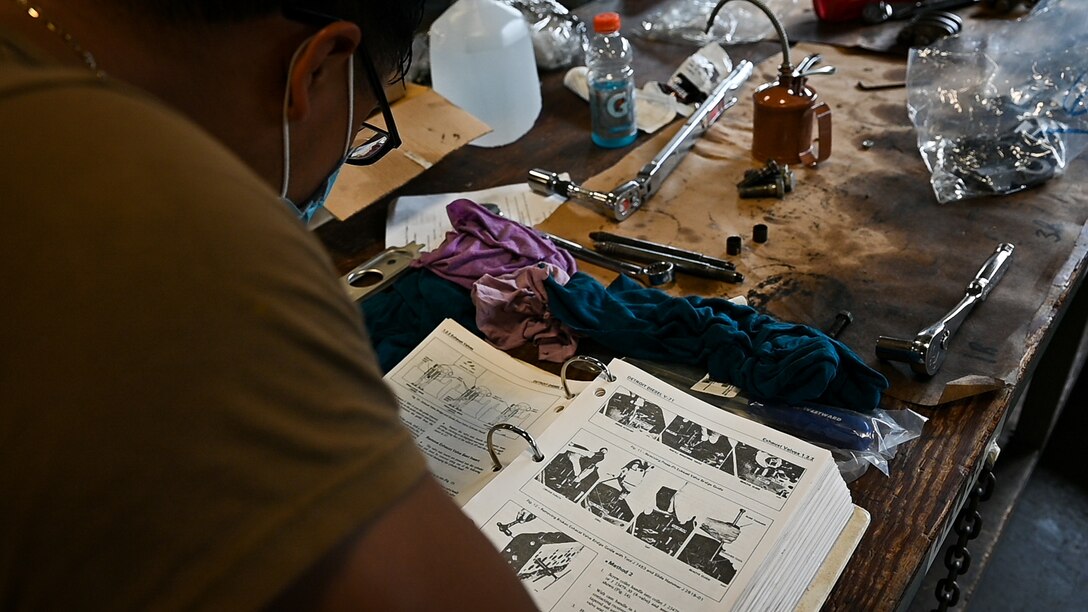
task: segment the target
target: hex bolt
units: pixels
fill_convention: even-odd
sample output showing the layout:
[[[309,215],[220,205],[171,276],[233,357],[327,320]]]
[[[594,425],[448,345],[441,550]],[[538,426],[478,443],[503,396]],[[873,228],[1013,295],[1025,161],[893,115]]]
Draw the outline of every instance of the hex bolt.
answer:
[[[788,165],[783,165],[780,171],[780,175],[783,180],[785,193],[791,193],[795,184],[795,177],[793,172]]]
[[[775,177],[774,183],[769,184],[744,187],[739,188],[739,194],[741,198],[757,198],[774,197],[780,199],[784,198],[785,190],[785,182],[780,175]]]
[[[837,338],[845,328],[848,325],[853,321],[853,315],[849,311],[843,310],[836,314],[835,320],[825,334],[832,338]]]
[[[780,168],[776,161],[770,159],[764,167],[757,169],[752,169],[745,171],[743,179],[737,183],[738,188],[760,185],[772,180],[774,176],[780,173]]]

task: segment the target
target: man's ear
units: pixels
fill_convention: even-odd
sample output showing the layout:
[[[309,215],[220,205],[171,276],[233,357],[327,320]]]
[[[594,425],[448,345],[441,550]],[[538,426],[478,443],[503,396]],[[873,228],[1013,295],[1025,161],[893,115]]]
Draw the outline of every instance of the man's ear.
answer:
[[[288,80],[289,93],[287,111],[288,121],[298,121],[306,118],[311,108],[311,99],[316,87],[324,84],[326,75],[331,74],[341,78],[343,67],[361,42],[361,31],[357,25],[346,21],[336,21],[322,28],[307,41],[299,52]]]

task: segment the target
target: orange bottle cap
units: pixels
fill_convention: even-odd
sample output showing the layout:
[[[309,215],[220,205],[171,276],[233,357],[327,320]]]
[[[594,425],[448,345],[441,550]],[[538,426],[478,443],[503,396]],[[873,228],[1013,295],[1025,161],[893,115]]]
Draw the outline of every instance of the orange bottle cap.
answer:
[[[610,33],[620,31],[621,20],[619,14],[614,12],[606,12],[595,15],[593,23],[594,31],[598,33]]]

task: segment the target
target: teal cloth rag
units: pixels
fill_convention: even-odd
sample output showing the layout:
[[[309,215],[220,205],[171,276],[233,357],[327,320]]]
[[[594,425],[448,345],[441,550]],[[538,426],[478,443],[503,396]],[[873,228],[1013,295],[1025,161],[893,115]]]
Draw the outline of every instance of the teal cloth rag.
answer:
[[[366,299],[361,305],[366,327],[371,339],[382,371],[388,372],[405,357],[447,318],[453,319],[477,336],[481,335],[475,321],[476,311],[471,299],[469,290],[444,279],[425,269],[413,269],[406,272],[388,288]]]
[[[812,401],[860,411],[875,410],[889,383],[883,375],[869,367],[850,348],[809,326],[781,322],[750,307],[719,298],[673,297],[657,289],[645,288],[622,274],[608,288],[584,273],[576,273],[565,286],[549,279],[546,283],[552,315],[581,335],[592,339],[617,355],[668,363],[680,363],[704,367],[714,380],[733,384],[757,399],[778,400],[792,403]]]

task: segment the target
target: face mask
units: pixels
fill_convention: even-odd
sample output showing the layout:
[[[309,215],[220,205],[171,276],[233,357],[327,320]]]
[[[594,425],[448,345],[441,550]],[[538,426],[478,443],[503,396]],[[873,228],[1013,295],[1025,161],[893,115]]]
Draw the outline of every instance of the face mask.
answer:
[[[308,198],[301,203],[297,204],[292,202],[289,198],[283,197],[282,199],[291,207],[293,211],[297,212],[301,221],[305,224],[309,222],[317,211],[323,208],[341,169],[343,161],[341,161],[337,168],[332,171],[314,193]]]
[[[341,159],[314,192],[306,199],[299,203],[293,203],[287,195],[290,176],[290,130],[287,115],[290,92],[290,76],[298,56],[310,39],[306,39],[296,50],[289,65],[287,88],[285,92],[282,119],[284,160],[283,167],[283,178],[280,197],[299,217],[303,223],[308,223],[317,211],[323,208],[342,167],[353,138],[354,80],[353,56],[349,56],[348,65],[348,117],[346,141]]]

